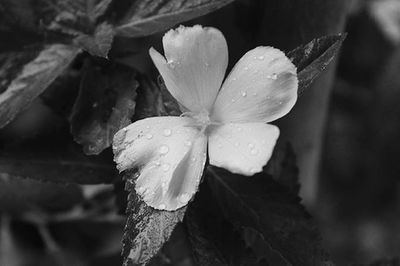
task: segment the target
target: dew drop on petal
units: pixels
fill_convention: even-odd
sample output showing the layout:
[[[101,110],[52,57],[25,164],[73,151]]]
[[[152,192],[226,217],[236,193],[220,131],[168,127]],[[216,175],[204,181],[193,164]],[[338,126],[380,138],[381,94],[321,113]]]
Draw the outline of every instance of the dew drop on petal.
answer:
[[[192,144],[192,142],[188,140],[186,141],[185,142],[186,147],[187,146],[191,146]]]
[[[258,153],[258,149],[254,148],[250,151],[251,156],[252,155],[257,155]]]
[[[247,96],[247,92],[243,91],[241,93],[242,97],[246,97]]]
[[[166,163],[162,165],[163,172],[164,170],[165,172],[169,170],[170,168],[170,164]]]
[[[264,55],[262,55],[258,57],[259,60],[263,60],[265,58]]]
[[[165,204],[161,204],[157,207],[160,209],[165,209],[166,207],[166,205]]]
[[[171,136],[172,132],[171,129],[164,129],[163,131],[163,135],[167,137],[170,136]]]
[[[144,187],[139,187],[138,186],[137,191],[139,194],[143,194],[145,192],[146,188]]]
[[[159,150],[160,154],[163,155],[167,154],[169,151],[169,147],[165,145],[162,145]]]
[[[151,138],[152,140],[153,136],[152,134],[148,134],[147,133],[146,138],[150,140]]]
[[[247,65],[245,68],[244,66],[244,70],[246,70],[246,72],[249,68]]]
[[[146,126],[146,129],[150,129],[150,126]]]
[[[181,203],[185,203],[189,201],[190,199],[190,195],[187,193],[183,193],[180,197],[179,199]]]

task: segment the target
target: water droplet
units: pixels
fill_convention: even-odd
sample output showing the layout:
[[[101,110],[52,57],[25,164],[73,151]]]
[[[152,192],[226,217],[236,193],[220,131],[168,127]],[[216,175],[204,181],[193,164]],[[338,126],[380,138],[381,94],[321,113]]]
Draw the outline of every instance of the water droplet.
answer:
[[[171,60],[170,59],[167,63],[170,68],[174,69],[176,67],[177,63],[175,61]]]
[[[159,151],[161,155],[164,155],[168,153],[169,151],[169,147],[165,145],[163,145],[161,146]]]
[[[265,58],[264,55],[262,55],[258,57],[259,60],[263,60]]]
[[[161,187],[164,189],[166,189],[167,185],[167,182],[165,181],[161,183]]]
[[[123,131],[126,132],[129,130],[127,128],[123,128]]]
[[[172,132],[171,129],[164,129],[163,131],[163,135],[167,137],[170,136],[171,136]]]
[[[245,68],[244,66],[244,70],[246,70],[246,72],[249,68],[247,65]]]
[[[144,187],[139,187],[138,189],[137,187],[137,191],[139,194],[143,194],[145,192],[146,188]]]
[[[248,146],[251,150],[252,149],[254,148],[254,144],[250,143],[249,142]]]
[[[236,78],[232,78],[231,81],[236,81],[238,79]]]
[[[166,163],[162,165],[163,172],[164,170],[165,172],[169,170],[170,168],[170,164]]]
[[[267,78],[271,79],[276,80],[278,76],[276,73],[271,74],[273,75],[268,75]]]
[[[146,126],[146,129],[150,129],[150,126]]]
[[[251,150],[250,153],[252,155],[257,155],[258,153],[258,149],[255,148]]]
[[[255,173],[257,172],[256,168],[250,168],[250,170],[249,171],[254,174]]]
[[[153,135],[151,134],[147,134],[146,137],[148,139],[152,139],[153,137]]]
[[[244,92],[241,92],[242,97],[246,97],[247,96],[247,92],[243,91]]]
[[[157,207],[160,209],[165,209],[166,207],[166,205],[165,204],[161,204]]]
[[[192,144],[192,142],[187,140],[186,142],[185,140],[185,145],[187,146],[191,146]]]
[[[185,203],[189,201],[190,199],[190,195],[187,193],[183,193],[180,197],[179,199],[181,203]]]

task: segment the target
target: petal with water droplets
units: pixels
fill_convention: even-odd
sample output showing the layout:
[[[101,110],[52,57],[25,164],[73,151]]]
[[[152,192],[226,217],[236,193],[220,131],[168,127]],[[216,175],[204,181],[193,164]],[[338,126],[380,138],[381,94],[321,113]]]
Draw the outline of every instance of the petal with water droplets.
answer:
[[[214,102],[224,77],[228,61],[228,51],[226,41],[224,37],[220,31],[214,28],[204,28],[199,25],[188,27],[181,26],[175,30],[171,30],[164,35],[163,42],[165,58],[153,48],[150,49],[150,55],[153,61],[163,78],[167,88],[174,97],[187,109],[194,112],[202,111],[202,109],[209,110]]]
[[[247,52],[235,66],[225,81],[215,103],[212,116],[215,121],[226,122],[269,122],[277,119],[287,114],[294,105],[297,99],[297,94],[298,82],[295,65],[280,50],[270,47],[258,47]]]
[[[193,124],[193,119],[186,117],[154,117],[140,120],[121,130],[114,137],[113,149],[115,155],[114,159],[117,164],[117,168],[121,171],[134,168],[138,169],[140,174],[136,181],[136,191],[148,205],[156,209],[171,210],[175,210],[186,205],[195,193],[199,184],[202,174],[206,157],[207,139],[197,128],[187,126]]]
[[[221,126],[217,126],[211,129],[208,146],[209,150],[210,164],[227,169],[233,173],[237,173],[245,175],[252,175],[258,172],[262,171],[262,167],[268,162],[271,156],[277,139],[279,135],[279,129],[273,125],[261,123],[230,123]]]

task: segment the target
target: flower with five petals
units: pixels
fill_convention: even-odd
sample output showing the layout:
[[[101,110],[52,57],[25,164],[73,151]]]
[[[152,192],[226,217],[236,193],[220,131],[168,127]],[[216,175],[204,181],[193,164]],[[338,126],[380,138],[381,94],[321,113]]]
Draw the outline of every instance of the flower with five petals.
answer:
[[[275,126],[267,123],[286,115],[294,105],[297,99],[298,80],[295,66],[280,50],[270,47],[258,47],[246,53],[235,66],[222,84],[228,62],[228,50],[226,41],[221,32],[214,28],[205,28],[198,25],[191,27],[180,27],[175,30],[171,30],[164,35],[163,42],[165,57],[151,47],[150,55],[161,75],[168,90],[179,103],[183,112],[180,117],[169,116],[148,118],[137,121],[117,132],[114,138],[113,146],[117,168],[121,171],[137,167],[140,174],[136,180],[135,190],[149,206],[162,210],[175,210],[186,205],[196,192],[200,182],[205,164],[208,150],[210,164],[225,168],[231,172],[249,176],[261,171],[270,158],[279,134],[279,129]]]

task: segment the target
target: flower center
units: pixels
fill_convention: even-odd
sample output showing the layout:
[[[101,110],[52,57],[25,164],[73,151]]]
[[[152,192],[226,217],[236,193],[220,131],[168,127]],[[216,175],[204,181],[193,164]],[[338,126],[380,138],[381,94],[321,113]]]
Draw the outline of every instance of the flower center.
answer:
[[[199,129],[201,133],[204,133],[208,127],[208,126],[213,125],[217,125],[221,123],[214,122],[210,120],[209,112],[206,110],[204,109],[197,113],[191,112],[186,112],[181,114],[181,116],[185,116],[190,117],[194,120],[194,123],[192,124],[186,125],[189,127],[194,127]]]

